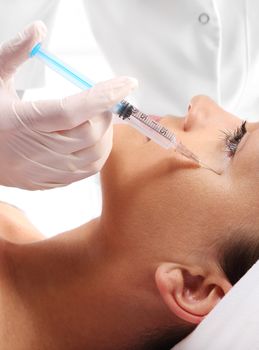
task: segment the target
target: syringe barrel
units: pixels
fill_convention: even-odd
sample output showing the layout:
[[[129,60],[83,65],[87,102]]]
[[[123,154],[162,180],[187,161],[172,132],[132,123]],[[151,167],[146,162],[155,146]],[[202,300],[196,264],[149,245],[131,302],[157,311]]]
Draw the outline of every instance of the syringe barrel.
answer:
[[[176,147],[176,140],[175,135],[166,128],[153,120],[126,101],[124,99],[112,108],[112,112],[118,115],[119,118],[126,120],[129,124],[161,146],[167,148]],[[40,43],[36,44],[30,52],[30,57],[36,57],[46,64],[49,67],[81,89],[84,90],[91,88],[96,84],[91,80],[75,70],[55,56],[42,48]]]
[[[118,117],[129,122],[130,125],[134,127],[143,134],[150,138],[153,141],[157,143],[161,146],[167,149],[172,148],[176,148],[178,143],[175,134],[165,127],[152,119],[147,115],[138,110],[138,109],[126,101],[122,100],[118,105],[116,105],[113,109],[115,113],[117,113]]]

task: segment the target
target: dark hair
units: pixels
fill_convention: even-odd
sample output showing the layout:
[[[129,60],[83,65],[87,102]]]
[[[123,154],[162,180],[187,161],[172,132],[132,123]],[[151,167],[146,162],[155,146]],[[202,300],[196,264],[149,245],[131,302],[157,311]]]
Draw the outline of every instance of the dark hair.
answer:
[[[236,234],[225,240],[218,245],[218,263],[221,268],[232,285],[236,284],[239,280],[256,262],[259,258],[259,240],[255,238],[253,239],[247,237],[247,233],[239,233]],[[150,334],[147,333],[142,339],[136,348],[133,347],[132,350],[169,350],[193,331],[196,327],[196,325],[191,324],[187,325],[178,325],[166,329],[154,331]]]
[[[254,265],[259,258],[259,242],[258,238],[248,238],[247,232],[242,234],[240,233],[233,235],[222,243],[218,250],[218,259],[219,265],[224,272],[230,283],[233,285]]]
[[[136,347],[132,347],[131,350],[169,350],[188,335],[196,328],[196,325],[190,324],[183,325],[179,324],[174,326],[162,329],[158,329],[157,331],[152,330],[152,332],[144,334],[141,339],[138,339],[138,344]]]

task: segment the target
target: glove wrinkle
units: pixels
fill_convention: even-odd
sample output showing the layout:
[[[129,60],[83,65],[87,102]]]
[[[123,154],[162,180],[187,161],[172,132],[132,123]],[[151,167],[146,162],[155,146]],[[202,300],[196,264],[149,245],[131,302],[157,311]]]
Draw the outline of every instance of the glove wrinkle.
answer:
[[[92,89],[59,99],[32,101],[21,101],[15,91],[13,84],[13,74],[21,64],[29,58],[28,54],[34,45],[43,39],[46,34],[46,29],[43,23],[38,21],[25,28],[23,32],[18,33],[16,37],[1,45],[0,50],[0,132],[1,136],[0,151],[0,161],[2,165],[0,175],[0,184],[31,190],[43,189],[64,186],[95,174],[104,166],[112,148],[112,139],[113,129],[111,108],[130,94],[137,84],[135,79],[127,77],[120,77],[96,84]]]

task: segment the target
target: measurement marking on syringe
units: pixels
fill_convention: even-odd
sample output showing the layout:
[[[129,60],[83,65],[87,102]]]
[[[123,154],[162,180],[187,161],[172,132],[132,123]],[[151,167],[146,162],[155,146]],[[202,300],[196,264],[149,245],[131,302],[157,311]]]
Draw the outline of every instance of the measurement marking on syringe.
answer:
[[[134,108],[133,108],[132,112],[131,117],[135,118],[144,124],[152,129],[152,130],[157,132],[164,137],[170,141],[176,141],[175,135],[168,130],[168,129],[161,125],[151,119],[146,115]]]
[[[166,128],[157,123],[144,114],[139,111],[126,101],[122,100],[111,109],[111,112],[116,113],[120,119],[128,121],[132,118],[131,122],[132,126],[136,127],[139,131],[161,146],[167,149],[174,147],[180,153],[188,158],[193,160],[200,165],[215,172],[215,171],[202,163],[197,156],[196,156],[183,145],[176,140],[176,136]],[[57,58],[52,55],[41,48],[41,44],[37,43],[30,52],[30,57],[36,56],[40,59],[52,69],[63,76],[82,89],[90,88],[94,85],[88,78],[82,76]],[[142,126],[147,125],[146,129]],[[140,125],[139,123],[143,123],[145,125]]]

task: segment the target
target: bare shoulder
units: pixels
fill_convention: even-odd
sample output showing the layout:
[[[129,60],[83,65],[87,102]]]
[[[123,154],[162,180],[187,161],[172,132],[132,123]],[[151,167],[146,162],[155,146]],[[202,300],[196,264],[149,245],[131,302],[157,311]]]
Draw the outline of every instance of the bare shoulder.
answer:
[[[21,248],[23,244],[29,243],[45,239],[45,237],[32,225],[23,211],[11,205],[0,202],[0,345],[0,349],[12,350],[17,349],[31,349],[31,338],[33,335],[33,327],[31,327],[31,316],[27,308],[22,307],[20,289],[17,285],[17,276],[15,264],[15,258],[17,253]]]
[[[45,239],[44,235],[40,231],[36,229],[28,219],[24,212],[18,208],[6,203],[0,202],[0,239],[19,244],[28,243]]]
[[[20,294],[20,290],[16,283],[16,274],[15,267],[13,263],[13,255],[18,246],[21,246],[0,238],[0,311],[0,349],[10,350],[27,349],[32,349],[31,344],[31,337],[33,334],[31,324],[28,308],[24,308]],[[36,347],[32,348],[36,350]]]

